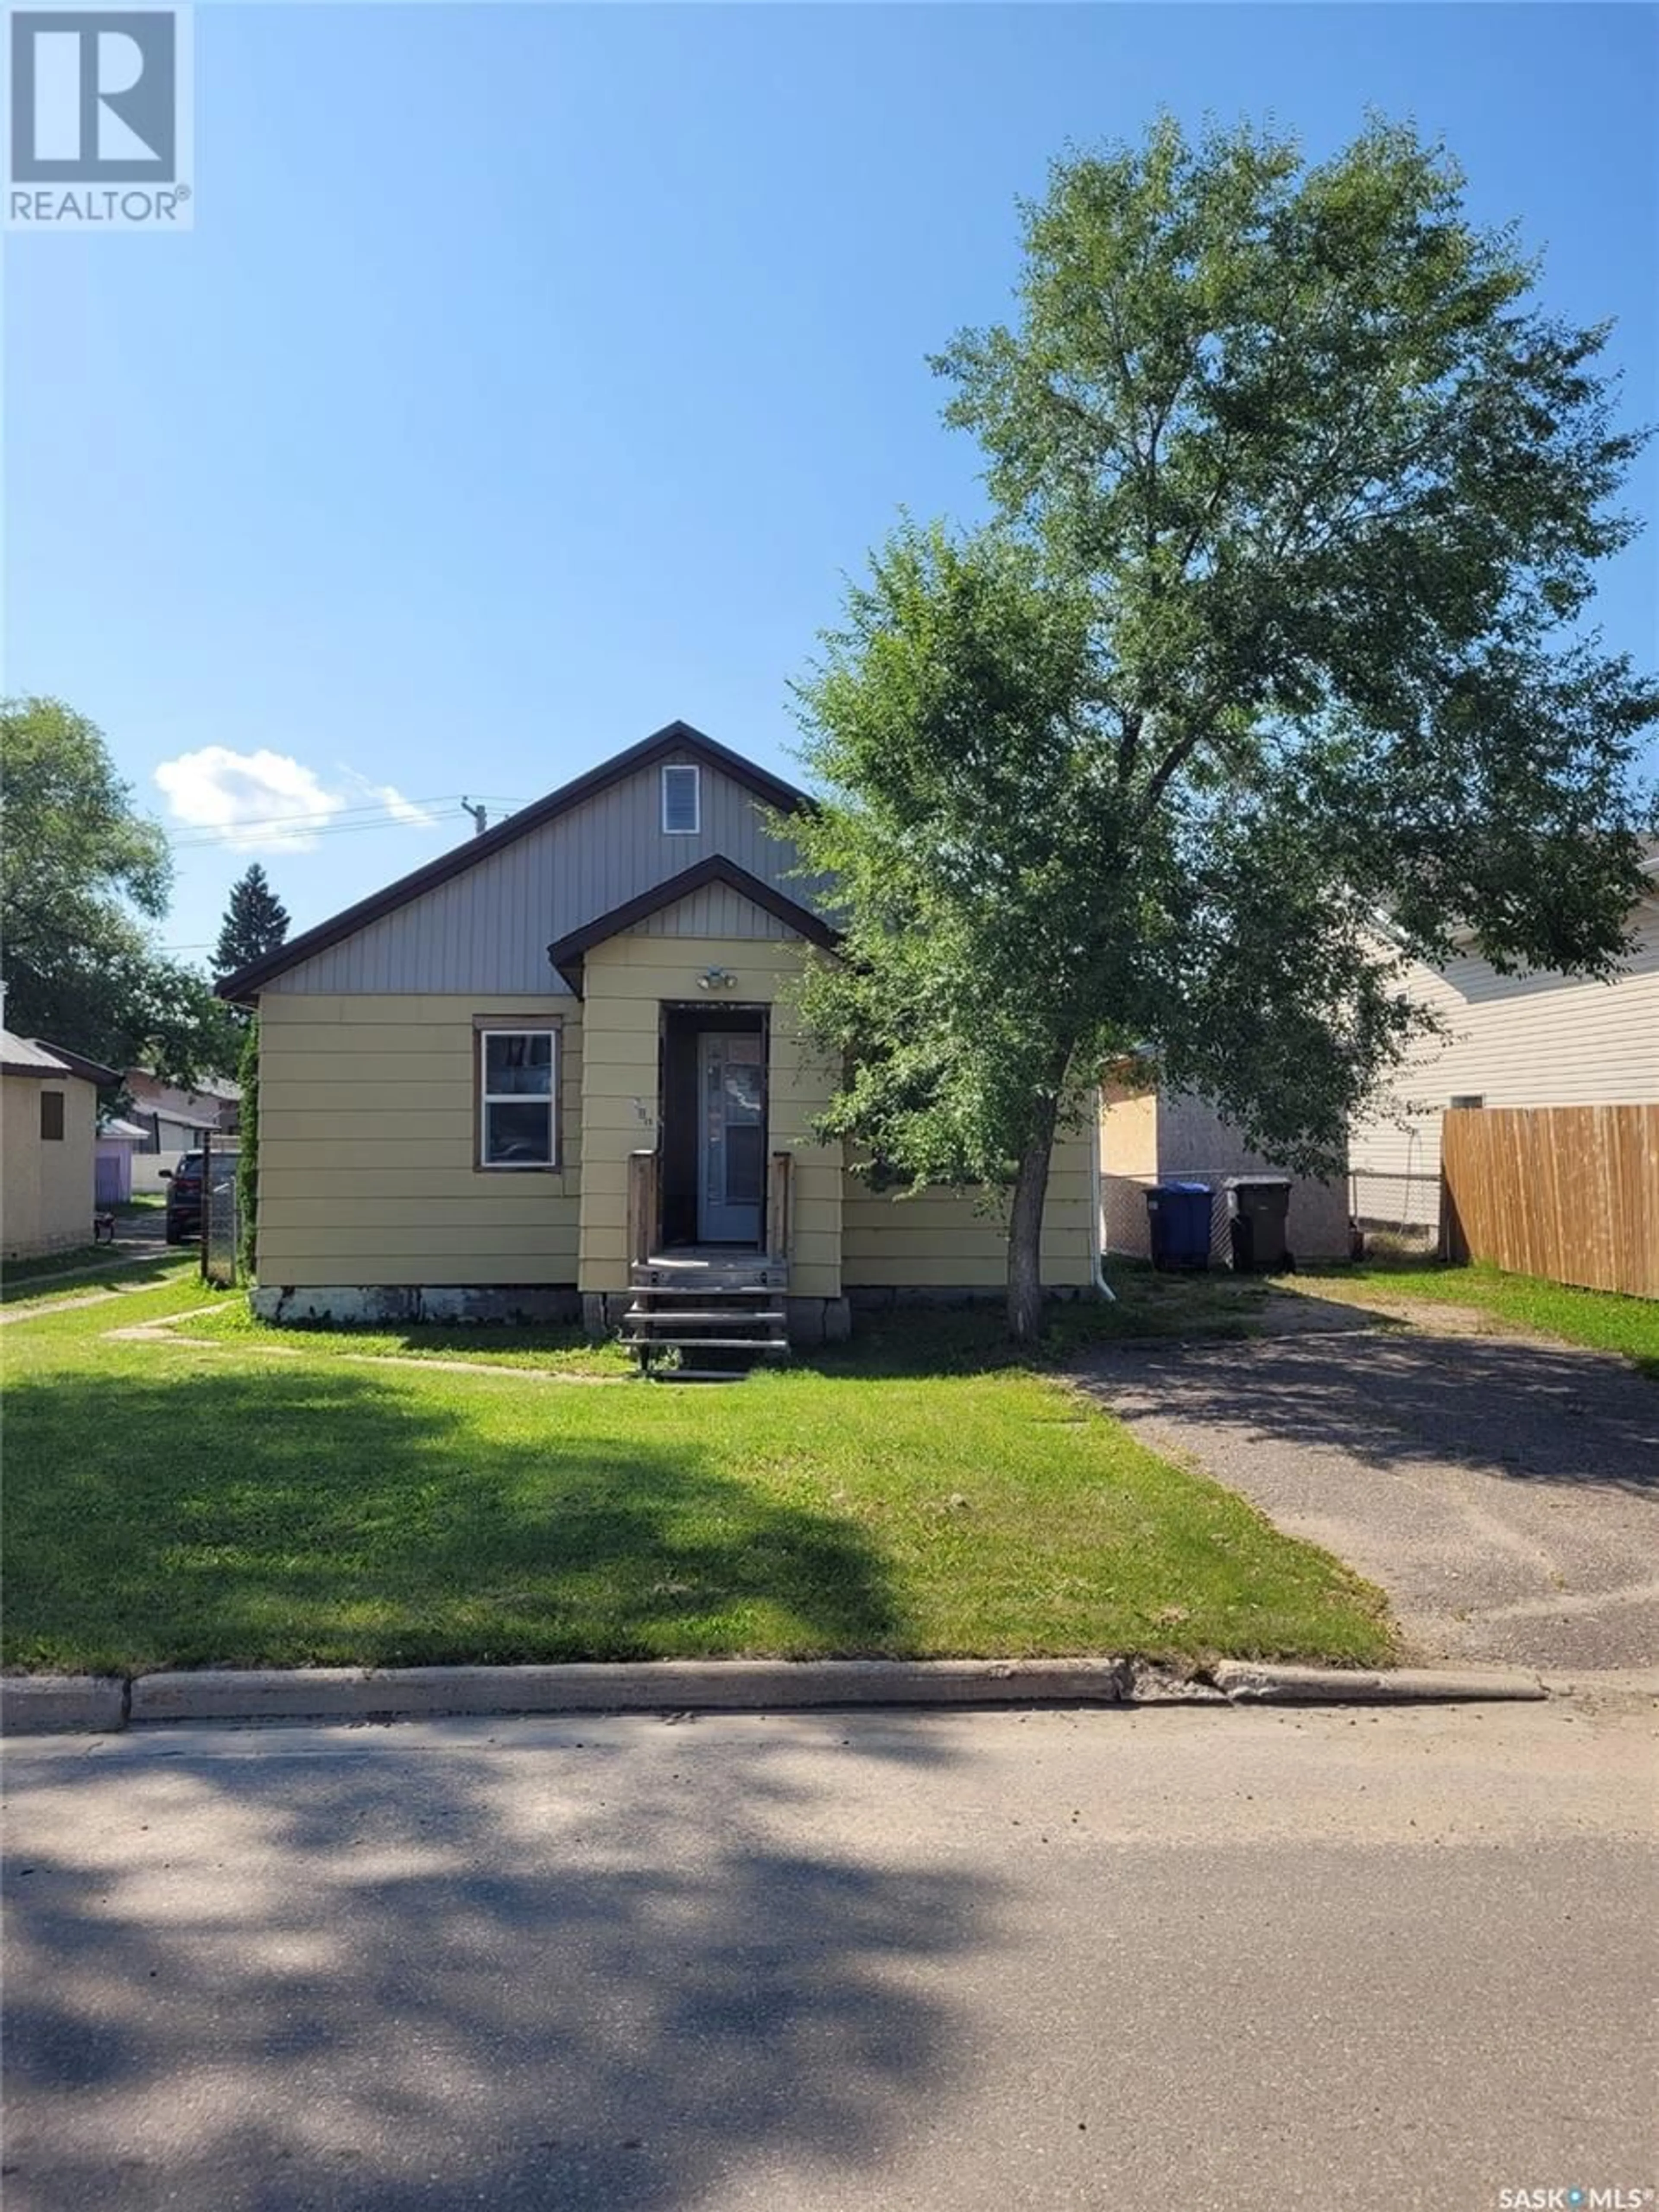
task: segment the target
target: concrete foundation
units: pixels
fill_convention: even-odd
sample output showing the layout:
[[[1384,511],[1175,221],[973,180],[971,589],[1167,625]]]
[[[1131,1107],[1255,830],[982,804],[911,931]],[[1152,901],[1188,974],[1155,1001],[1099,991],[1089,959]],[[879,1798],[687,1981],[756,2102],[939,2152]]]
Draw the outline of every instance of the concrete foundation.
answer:
[[[581,1292],[568,1285],[260,1285],[250,1291],[251,1309],[262,1319],[274,1322],[364,1325],[535,1323],[580,1326],[591,1339],[599,1342],[618,1333],[635,1293],[631,1290]],[[790,1342],[807,1348],[848,1341],[856,1316],[908,1310],[927,1310],[1001,1306],[1007,1294],[1000,1285],[852,1286],[841,1297],[787,1297],[787,1303]],[[1092,1295],[1085,1286],[1046,1287],[1043,1296],[1050,1303],[1071,1303]]]
[[[972,1307],[1000,1307],[1006,1302],[1006,1285],[988,1285],[851,1286],[843,1299],[854,1315],[882,1313],[899,1310],[944,1310]],[[1046,1303],[1069,1304],[1093,1296],[1091,1289],[1080,1285],[1045,1285],[1042,1295]]]
[[[573,1285],[260,1285],[250,1291],[251,1310],[263,1320],[277,1322],[332,1322],[342,1325],[378,1323],[532,1323],[573,1324],[583,1317],[583,1304]]]

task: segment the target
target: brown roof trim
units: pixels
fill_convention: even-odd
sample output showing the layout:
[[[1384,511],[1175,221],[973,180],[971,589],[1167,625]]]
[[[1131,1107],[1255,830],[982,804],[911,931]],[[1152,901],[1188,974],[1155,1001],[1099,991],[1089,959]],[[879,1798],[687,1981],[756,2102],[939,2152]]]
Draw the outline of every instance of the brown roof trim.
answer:
[[[723,856],[713,855],[690,866],[548,946],[549,961],[579,997],[582,994],[582,966],[587,951],[706,885],[718,882],[739,893],[802,937],[825,949],[833,949],[840,941],[839,933],[820,915]]]
[[[123,1081],[120,1073],[88,1060],[69,1048],[40,1038],[27,1039],[0,1030],[0,1073],[57,1082],[69,1076],[87,1081],[100,1088],[113,1087]]]
[[[50,1052],[61,1060],[69,1071],[101,1089],[121,1085],[125,1079],[122,1072],[108,1067],[52,1041],[37,1038],[31,1041],[40,1048]]]
[[[689,757],[717,769],[749,788],[763,802],[787,813],[812,805],[811,796],[715,741],[683,720],[676,720],[505,820],[495,829],[471,839],[217,982],[216,995],[234,1001],[248,1000],[270,980],[455,877],[610,787],[662,758]]]

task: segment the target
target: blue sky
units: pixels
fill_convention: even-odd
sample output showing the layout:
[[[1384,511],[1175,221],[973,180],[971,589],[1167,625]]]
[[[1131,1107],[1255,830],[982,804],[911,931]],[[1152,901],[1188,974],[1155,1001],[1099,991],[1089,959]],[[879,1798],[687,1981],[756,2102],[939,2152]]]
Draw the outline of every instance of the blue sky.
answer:
[[[192,948],[213,938],[228,885],[256,848],[301,927],[429,857],[467,831],[459,796],[522,803],[677,715],[787,773],[788,682],[897,507],[968,515],[979,502],[972,444],[943,429],[926,356],[958,326],[1005,315],[1017,266],[1017,209],[1066,142],[1139,134],[1155,111],[1277,119],[1322,155],[1352,134],[1369,103],[1445,137],[1469,173],[1471,206],[1547,253],[1543,297],[1572,319],[1614,317],[1632,419],[1659,416],[1659,10],[1626,6],[258,5],[210,0],[196,9],[197,228],[185,237],[8,239],[5,281],[6,690],[57,692],[100,722],[137,792],[184,839],[167,944]],[[1651,538],[1610,570],[1598,612],[1610,639],[1652,663],[1659,544]],[[202,821],[239,793],[242,812],[295,813],[322,791],[337,811],[306,847],[233,845]],[[1659,454],[1649,453],[1633,502],[1659,514]],[[386,792],[428,805],[388,826]]]

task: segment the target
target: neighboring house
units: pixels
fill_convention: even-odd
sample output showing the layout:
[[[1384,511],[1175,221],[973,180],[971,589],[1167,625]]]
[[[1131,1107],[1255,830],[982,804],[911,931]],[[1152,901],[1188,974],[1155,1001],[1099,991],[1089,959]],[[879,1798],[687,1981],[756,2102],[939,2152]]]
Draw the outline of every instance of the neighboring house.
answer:
[[[1630,918],[1637,948],[1615,981],[1603,982],[1548,974],[1499,975],[1474,949],[1440,970],[1413,964],[1413,990],[1446,1024],[1444,1036],[1421,1040],[1392,1084],[1395,1103],[1357,1125],[1351,1134],[1350,1158],[1356,1215],[1363,1224],[1435,1235],[1440,1218],[1440,1117],[1448,1106],[1518,1107],[1659,1103],[1659,896],[1642,898]]]
[[[1293,1175],[1249,1148],[1237,1132],[1203,1101],[1193,1096],[1130,1082],[1109,1083],[1103,1089],[1100,1127],[1102,1188],[1106,1249],[1146,1259],[1152,1250],[1146,1191],[1158,1181],[1189,1180],[1209,1183],[1214,1194],[1212,1208],[1212,1254],[1223,1265],[1231,1256],[1225,1183],[1232,1176],[1284,1174],[1291,1187],[1286,1242],[1293,1255],[1304,1261],[1347,1259],[1351,1251],[1346,1181],[1324,1181]]]
[[[261,1015],[257,1308],[328,1316],[571,1314],[600,1328],[623,1310],[643,1260],[696,1249],[742,1261],[782,1296],[796,1337],[843,1333],[852,1305],[998,1291],[1006,1276],[1006,1238],[999,1218],[957,1190],[896,1200],[860,1182],[841,1146],[818,1143],[812,1125],[832,1096],[833,1075],[799,1038],[789,990],[805,960],[832,957],[835,940],[781,823],[811,802],[799,791],[678,722],[402,880],[244,969],[220,988]],[[1057,1146],[1044,1224],[1043,1277],[1051,1291],[1076,1293],[1091,1282],[1097,1239],[1091,1146],[1082,1131]]]
[[[94,1212],[94,1152],[98,1088],[118,1083],[118,1073],[52,1047],[0,1030],[0,1253],[6,1259],[27,1258],[90,1242]]]
[[[128,1117],[142,1130],[143,1140],[133,1162],[131,1187],[143,1192],[164,1190],[163,1170],[170,1171],[180,1155],[201,1148],[204,1132],[234,1133],[239,1127],[240,1089],[234,1082],[206,1078],[194,1088],[169,1084],[145,1069],[127,1070],[124,1083],[131,1103]]]

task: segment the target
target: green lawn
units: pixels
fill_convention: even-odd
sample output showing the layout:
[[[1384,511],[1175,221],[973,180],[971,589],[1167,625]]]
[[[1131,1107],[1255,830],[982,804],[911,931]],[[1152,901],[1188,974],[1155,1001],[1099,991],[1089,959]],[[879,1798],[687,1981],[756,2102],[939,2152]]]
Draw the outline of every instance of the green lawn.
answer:
[[[113,1248],[89,1242],[33,1257],[6,1260],[2,1269],[5,1287],[25,1285],[38,1278],[86,1267],[106,1259]]]
[[[1200,1273],[1159,1272],[1148,1263],[1114,1256],[1104,1270],[1115,1302],[1103,1304],[1091,1301],[1054,1308],[1049,1333],[1056,1343],[1200,1334],[1240,1336],[1255,1333],[1272,1291],[1266,1279],[1215,1267]]]
[[[620,1381],[634,1376],[635,1363],[616,1341],[594,1346],[580,1329],[526,1325],[410,1325],[396,1328],[336,1327],[311,1324],[275,1326],[253,1319],[244,1298],[227,1297],[188,1324],[191,1337],[250,1351],[300,1352],[308,1358],[419,1359],[527,1369]]]
[[[186,1278],[200,1273],[196,1254],[161,1253],[139,1260],[124,1257],[120,1245],[82,1248],[54,1256],[54,1265],[7,1262],[0,1286],[0,1305],[43,1304],[105,1289],[131,1291],[149,1284]]]
[[[1501,1323],[1624,1356],[1645,1374],[1659,1381],[1659,1301],[1580,1289],[1499,1271],[1488,1266],[1455,1266],[1425,1258],[1370,1261],[1309,1279],[1287,1279],[1278,1286],[1290,1291],[1304,1282],[1318,1294],[1364,1303],[1368,1295],[1465,1305],[1477,1310]]]
[[[617,1374],[617,1355],[550,1341],[538,1350],[501,1331],[443,1332],[442,1356],[495,1360],[494,1374],[361,1359],[373,1339],[246,1328],[235,1304],[187,1277],[120,1302],[21,1321],[4,1332],[7,1506],[5,1660],[13,1666],[140,1670],[171,1664],[512,1661],[738,1654],[1235,1654],[1377,1662],[1393,1649],[1382,1597],[1324,1553],[1278,1534],[1233,1495],[1160,1461],[1066,1387],[988,1352],[977,1317],[892,1327],[856,1347],[730,1388],[549,1381],[519,1368]],[[111,1341],[110,1328],[188,1310],[198,1341]],[[398,1352],[441,1349],[405,1330],[382,1340]]]

